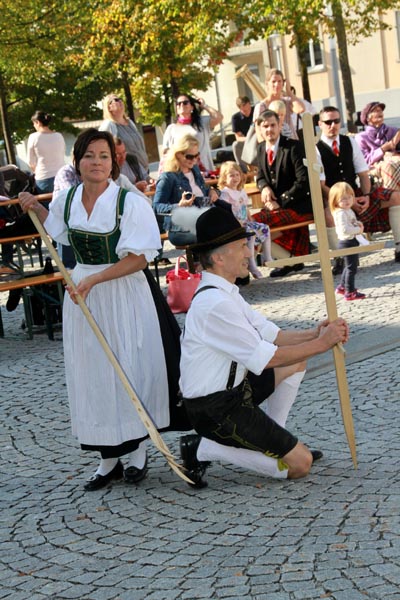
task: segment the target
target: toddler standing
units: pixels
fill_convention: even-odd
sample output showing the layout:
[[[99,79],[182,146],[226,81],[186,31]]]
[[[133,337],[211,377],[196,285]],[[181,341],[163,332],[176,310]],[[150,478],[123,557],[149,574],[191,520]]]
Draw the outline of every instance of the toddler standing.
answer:
[[[357,217],[351,208],[355,200],[354,191],[350,185],[345,182],[338,182],[331,186],[329,193],[329,206],[334,219],[338,240],[338,248],[348,248],[360,246],[356,236],[363,232],[363,224],[357,220]],[[344,295],[345,300],[349,301],[362,299],[366,296],[355,288],[355,277],[359,263],[359,259],[358,254],[344,256],[344,269],[342,273],[340,284],[336,289],[336,293]]]
[[[254,255],[254,250],[255,244],[261,244],[262,248],[262,263],[272,261],[271,250],[271,243],[269,227],[267,225],[253,221],[248,206],[250,202],[249,198],[243,188],[244,178],[242,171],[239,165],[232,161],[226,161],[221,166],[218,184],[221,193],[220,198],[228,202],[232,205],[232,211],[234,215],[245,229],[256,234],[248,239],[248,245],[251,251],[251,256],[249,260],[249,270],[253,277],[257,279],[262,278],[262,273],[257,267]]]

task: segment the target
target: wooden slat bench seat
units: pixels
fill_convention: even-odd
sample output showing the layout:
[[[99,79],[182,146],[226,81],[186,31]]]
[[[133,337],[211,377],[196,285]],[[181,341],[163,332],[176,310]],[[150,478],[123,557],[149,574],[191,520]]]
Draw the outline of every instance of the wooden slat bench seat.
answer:
[[[301,222],[295,223],[274,227],[270,228],[271,233],[279,232],[294,229],[301,227],[312,225],[314,224],[314,220],[308,220]],[[159,277],[158,262],[157,258],[154,262],[155,272],[155,276],[158,284],[159,282]],[[160,234],[161,241],[163,242],[168,240],[168,231]],[[175,246],[176,249],[182,250],[186,250],[186,246]]]
[[[56,305],[60,306],[62,303],[63,292],[62,291],[62,283],[64,279],[61,273],[57,272],[55,273],[38,275],[29,277],[17,278],[10,278],[10,280],[0,282],[0,292],[8,292],[21,289],[23,298],[25,319],[29,339],[33,339],[33,324],[31,300],[35,287],[40,286],[54,284],[58,286],[59,297],[58,301],[56,300],[48,301],[45,296],[40,297],[44,305],[45,323],[47,332],[49,339],[54,340],[53,326],[47,310],[52,306]],[[4,337],[4,331],[0,306],[0,337]]]

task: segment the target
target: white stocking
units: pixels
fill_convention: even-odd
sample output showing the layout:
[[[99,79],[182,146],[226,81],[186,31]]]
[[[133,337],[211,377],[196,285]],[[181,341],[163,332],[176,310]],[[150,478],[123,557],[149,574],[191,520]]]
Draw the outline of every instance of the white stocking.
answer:
[[[268,416],[282,427],[285,427],[288,415],[297,395],[298,389],[305,374],[305,370],[300,372],[296,372],[280,382],[273,392],[260,406]]]
[[[262,243],[262,259],[263,263],[266,262],[272,261],[271,246],[271,239],[269,234],[268,237]]]
[[[248,237],[247,244],[250,250],[251,255],[249,259],[249,269],[250,273],[259,277],[262,277],[262,274],[257,267],[257,265],[255,259],[255,236],[253,236],[249,238]]]
[[[337,233],[335,227],[327,227],[326,230],[327,231],[328,243],[329,249],[333,250],[338,248],[338,240]]]
[[[141,442],[138,448],[134,451],[129,454],[128,467],[133,466],[139,469],[143,469],[146,460],[146,456],[147,440]]]
[[[218,460],[222,462],[233,464],[243,468],[249,470],[268,476],[281,479],[286,479],[288,471],[286,465],[280,460],[266,456],[262,452],[222,445],[212,440],[206,438],[202,438],[197,451],[197,457],[199,461],[213,461]]]
[[[389,222],[391,227],[394,240],[396,248],[396,252],[400,250],[400,206],[390,206],[388,210],[389,216]]]
[[[271,244],[271,252],[274,259],[278,259],[290,257],[290,252],[285,249],[279,245],[273,242]]]
[[[112,457],[114,458],[109,458],[105,459],[101,458],[100,464],[96,472],[96,475],[99,475],[104,476],[111,472],[116,465],[119,459]]]

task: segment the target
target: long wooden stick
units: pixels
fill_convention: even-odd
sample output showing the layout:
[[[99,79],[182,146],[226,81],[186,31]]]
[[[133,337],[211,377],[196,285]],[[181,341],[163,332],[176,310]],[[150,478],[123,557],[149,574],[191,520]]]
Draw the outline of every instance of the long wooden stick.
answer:
[[[333,280],[330,262],[329,248],[324,213],[322,195],[319,176],[320,168],[317,159],[312,120],[312,115],[304,114],[302,118],[303,122],[304,140],[307,160],[307,164],[313,208],[314,219],[318,242],[321,270],[328,317],[330,321],[338,318]],[[341,408],[343,422],[354,467],[357,468],[356,445],[352,413],[347,381],[344,354],[337,344],[333,349],[335,368]]]
[[[81,296],[78,293],[76,296],[78,303],[86,318],[90,326],[115,370],[125,389],[134,405],[154,444],[164,455],[172,469],[183,479],[189,483],[193,483],[182,471],[152,421],[150,417],[137,395],[133,387],[109,345],[103,333],[96,322],[88,307]],[[46,246],[50,254],[64,278],[70,288],[76,291],[76,287],[69,273],[62,262],[37,216],[31,209],[28,213]]]

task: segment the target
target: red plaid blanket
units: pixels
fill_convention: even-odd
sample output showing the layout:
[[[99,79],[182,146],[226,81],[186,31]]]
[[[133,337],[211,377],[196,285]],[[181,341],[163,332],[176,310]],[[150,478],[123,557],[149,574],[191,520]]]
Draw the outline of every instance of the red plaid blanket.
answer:
[[[308,226],[282,232],[281,236],[273,241],[288,251],[294,256],[303,256],[309,253],[310,240]],[[271,228],[279,227],[281,225],[286,225],[310,220],[314,219],[312,214],[299,214],[291,209],[281,209],[270,211],[263,209],[260,212],[253,215],[253,219],[258,222],[265,223]]]
[[[357,216],[364,226],[364,231],[368,233],[381,232],[385,232],[390,231],[391,227],[389,221],[388,208],[381,208],[381,200],[389,200],[391,194],[393,190],[382,188],[384,187],[378,187],[370,194],[370,204],[368,208],[364,213],[357,215]],[[361,189],[356,195],[362,195]]]

